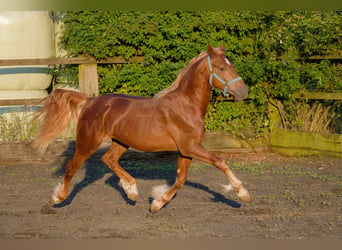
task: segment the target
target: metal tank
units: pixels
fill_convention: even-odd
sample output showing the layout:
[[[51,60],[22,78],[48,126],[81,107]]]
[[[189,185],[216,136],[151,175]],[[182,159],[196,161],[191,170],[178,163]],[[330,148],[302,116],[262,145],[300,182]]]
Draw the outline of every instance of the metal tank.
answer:
[[[0,59],[24,59],[49,58],[55,56],[55,46],[54,37],[55,39],[54,23],[47,11],[0,11]],[[0,67],[0,100],[9,99],[20,99],[43,98],[48,94],[46,89],[50,86],[52,78],[48,65],[34,65],[30,66],[16,66]]]

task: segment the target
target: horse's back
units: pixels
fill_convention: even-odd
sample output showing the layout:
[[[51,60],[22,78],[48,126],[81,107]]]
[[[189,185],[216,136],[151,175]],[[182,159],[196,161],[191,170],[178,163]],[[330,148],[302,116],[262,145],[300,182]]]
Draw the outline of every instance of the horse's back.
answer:
[[[177,148],[168,129],[170,121],[165,113],[164,105],[159,100],[152,98],[140,97],[117,94],[112,94],[90,99],[84,108],[80,116],[78,130],[80,136],[85,133],[90,134],[101,133],[107,137],[113,138],[128,146],[145,151],[154,151],[177,150]]]

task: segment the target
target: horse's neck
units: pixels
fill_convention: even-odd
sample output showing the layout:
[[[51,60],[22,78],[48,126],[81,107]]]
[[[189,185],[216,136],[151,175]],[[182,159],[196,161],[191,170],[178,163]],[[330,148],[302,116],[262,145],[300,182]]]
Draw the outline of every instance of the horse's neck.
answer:
[[[194,69],[191,69],[184,77],[183,81],[175,91],[174,94],[178,95],[179,97],[184,98],[187,102],[191,102],[194,106],[200,109],[203,116],[204,117],[208,107],[210,99],[210,92],[209,77],[209,73],[206,73],[205,67],[204,69],[200,64],[196,64]]]

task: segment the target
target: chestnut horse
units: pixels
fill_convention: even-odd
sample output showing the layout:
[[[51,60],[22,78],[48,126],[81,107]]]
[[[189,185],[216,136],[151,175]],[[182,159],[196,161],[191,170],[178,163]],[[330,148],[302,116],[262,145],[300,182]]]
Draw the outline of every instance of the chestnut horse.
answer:
[[[128,198],[135,202],[138,195],[136,180],[119,165],[118,161],[122,154],[130,147],[138,150],[154,152],[161,151],[178,151],[177,176],[173,186],[154,188],[152,192],[153,200],[149,211],[155,213],[168,203],[185,182],[190,164],[193,158],[213,165],[220,170],[227,176],[229,184],[225,187],[229,190],[235,190],[239,198],[245,202],[249,202],[251,198],[247,190],[229,168],[224,160],[205,150],[200,144],[204,133],[204,119],[210,99],[210,91],[211,87],[221,90],[224,95],[228,94],[234,96],[235,100],[243,100],[248,94],[247,86],[235,70],[232,64],[224,55],[224,44],[218,48],[214,48],[209,45],[208,49],[195,58],[191,60],[187,67],[182,70],[173,84],[153,97],[149,98],[131,96],[119,94],[106,95],[94,98],[89,98],[84,94],[74,91],[57,89],[53,92],[44,106],[36,113],[43,121],[42,127],[34,142],[35,145],[45,149],[51,140],[63,131],[73,118],[77,116],[76,141],[76,150],[72,159],[67,163],[63,183],[57,186],[54,193],[50,199],[51,203],[58,204],[67,198],[71,180],[75,173],[87,158],[94,153],[105,139],[112,138],[112,144],[108,151],[103,155],[102,160],[120,179],[120,183]]]

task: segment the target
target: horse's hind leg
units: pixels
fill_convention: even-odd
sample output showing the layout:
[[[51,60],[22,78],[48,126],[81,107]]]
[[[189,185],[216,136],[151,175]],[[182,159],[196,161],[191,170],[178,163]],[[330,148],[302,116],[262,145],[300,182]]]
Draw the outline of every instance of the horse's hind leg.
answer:
[[[125,192],[127,196],[130,200],[135,201],[137,200],[138,192],[136,184],[136,180],[120,166],[118,162],[123,153],[129,148],[125,146],[114,141],[113,141],[112,145],[108,151],[103,155],[102,160],[106,165],[110,167],[113,171],[120,179],[120,183]]]
[[[82,130],[77,131],[76,146],[76,150],[74,155],[72,159],[68,161],[66,165],[66,169],[64,175],[64,180],[62,184],[59,183],[55,188],[53,195],[50,199],[50,203],[57,204],[63,201],[67,198],[68,194],[69,187],[72,179],[74,175],[88,157],[95,152],[103,141],[104,136],[96,135],[98,136],[92,135],[88,135]]]
[[[187,158],[182,156],[179,156],[178,160],[177,169],[177,175],[176,180],[173,186],[170,189],[167,185],[155,187],[152,192],[152,195],[154,199],[151,205],[150,209],[152,213],[154,213],[158,211],[168,202],[169,202],[176,193],[184,184],[186,180],[189,167],[191,162],[191,158]]]
[[[54,204],[58,204],[65,200],[68,196],[68,192],[71,180],[74,175],[79,168],[88,157],[91,154],[83,154],[79,153],[76,149],[76,151],[72,159],[68,161],[67,165],[66,163],[66,168],[64,176],[64,181],[62,184],[60,183],[56,186],[53,194],[50,199],[50,203]]]

